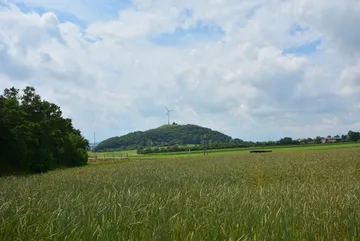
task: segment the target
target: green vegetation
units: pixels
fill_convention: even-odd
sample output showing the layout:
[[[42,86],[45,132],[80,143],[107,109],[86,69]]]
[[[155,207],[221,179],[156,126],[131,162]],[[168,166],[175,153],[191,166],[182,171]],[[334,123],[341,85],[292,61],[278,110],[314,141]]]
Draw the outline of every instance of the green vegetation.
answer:
[[[137,151],[135,150],[128,150],[124,151],[108,152],[95,152],[89,151],[88,154],[89,158],[94,158],[96,157],[101,158],[105,157],[106,158],[111,158],[115,157],[116,158],[128,156],[129,157],[133,156],[137,156]]]
[[[354,141],[360,142],[360,132],[350,131],[349,131],[347,136],[347,140],[350,141],[356,142]]]
[[[154,154],[174,152],[186,152],[190,149],[193,151],[199,151],[204,149],[211,150],[238,148],[252,148],[263,147],[270,148],[274,146],[292,146],[315,145],[323,143],[329,144],[340,143],[347,143],[360,142],[360,132],[350,131],[345,135],[323,138],[319,136],[313,139],[311,138],[294,140],[290,137],[284,137],[277,141],[266,141],[260,142],[244,141],[240,139],[231,137],[216,131],[206,128],[194,125],[178,125],[174,123],[171,125],[163,125],[158,128],[142,132],[140,131],[131,133],[124,136],[110,138],[98,144],[93,150],[97,152],[114,152],[137,149],[137,154]]]
[[[80,166],[86,164],[88,158],[86,150],[88,146],[88,141],[83,138],[79,130],[73,128],[72,124],[70,119],[63,119],[61,109],[56,105],[45,100],[41,100],[40,96],[35,93],[35,89],[31,87],[27,87],[23,91],[23,95],[19,95],[19,90],[14,88],[9,89],[5,89],[4,94],[0,96],[0,175],[18,172],[30,172],[39,173],[54,169],[58,167],[71,166]]]
[[[273,143],[273,145],[267,145],[250,143],[242,142],[231,141],[230,143],[214,143],[214,144],[206,142],[202,145],[191,145],[193,146],[185,145],[181,146],[179,145],[163,147],[148,147],[146,148],[140,147],[137,151],[138,154],[159,154],[170,153],[187,152],[190,150],[193,152],[201,152],[205,149],[211,152],[215,152],[240,151],[258,149],[269,149],[276,148],[274,149],[285,148],[299,148],[299,147],[307,149],[326,149],[337,148],[337,146],[345,147],[350,145],[358,145],[359,142],[341,142],[335,143],[313,144],[303,144],[297,143],[289,144]]]
[[[140,147],[165,146],[193,144],[200,144],[206,134],[206,140],[216,143],[229,143],[232,139],[231,137],[216,131],[206,128],[194,125],[178,125],[174,123],[173,125],[165,125],[158,128],[142,132],[140,131],[134,132],[120,137],[116,137],[110,138],[98,144],[95,149],[97,151],[110,151],[129,150],[136,149]]]
[[[46,174],[23,177],[9,177],[0,179],[0,240],[174,240],[360,240],[360,149],[337,149],[339,150],[284,152],[262,154],[222,155],[176,159],[154,160],[127,160],[116,164],[100,165],[91,165],[86,167],[55,171]]]
[[[341,149],[356,148],[360,148],[360,143],[349,143],[345,142],[343,143],[314,144],[302,145],[273,146],[266,146],[266,148],[262,147],[242,148],[216,149],[206,150],[209,155],[240,154],[248,154],[252,150],[271,150],[274,152],[291,152],[295,151],[318,150],[328,150]],[[139,155],[136,150],[128,150],[130,151],[114,152],[89,152],[89,157],[93,158],[95,156],[100,159],[115,159],[123,157],[127,157],[131,159],[158,159],[183,157],[187,157],[204,156],[204,150],[193,150],[189,153],[188,151],[170,152],[157,153],[143,154]]]

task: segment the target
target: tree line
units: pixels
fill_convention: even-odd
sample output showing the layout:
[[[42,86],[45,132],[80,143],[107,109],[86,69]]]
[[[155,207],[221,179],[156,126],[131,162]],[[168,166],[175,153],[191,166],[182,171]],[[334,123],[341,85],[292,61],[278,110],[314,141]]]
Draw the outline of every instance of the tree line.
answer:
[[[266,141],[260,142],[244,141],[240,139],[236,138],[228,142],[218,143],[220,142],[215,142],[215,143],[210,140],[202,139],[201,144],[195,145],[177,145],[157,147],[149,147],[139,146],[137,149],[137,154],[147,154],[160,153],[175,152],[196,151],[205,149],[209,150],[216,149],[246,148],[255,147],[268,147],[277,146],[300,145],[312,144],[316,145],[322,143],[322,137],[318,136],[316,138],[312,138],[300,139],[295,140],[290,137],[284,137],[277,141]],[[333,137],[342,140],[339,142],[360,142],[360,132],[350,131],[347,134],[339,136],[339,134]],[[331,136],[327,136],[327,138],[331,138]]]
[[[63,116],[59,106],[42,99],[35,91],[35,88],[29,86],[24,89],[22,94],[16,88],[5,89],[3,93],[0,97],[0,175],[17,172],[25,172],[38,173],[45,172],[60,167],[68,167],[81,166],[87,164],[88,158],[87,150],[89,143],[81,134],[81,132],[73,127],[71,119],[61,117]]]

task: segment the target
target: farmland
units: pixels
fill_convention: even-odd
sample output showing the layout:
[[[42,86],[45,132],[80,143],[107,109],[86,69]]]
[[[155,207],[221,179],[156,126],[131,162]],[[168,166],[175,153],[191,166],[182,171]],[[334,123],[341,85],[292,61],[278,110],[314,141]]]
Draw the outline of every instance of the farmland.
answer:
[[[360,143],[337,143],[335,144],[326,144],[304,145],[299,145],[277,146],[258,147],[248,148],[240,148],[220,149],[206,150],[211,155],[237,154],[247,154],[250,150],[263,149],[270,149],[274,152],[304,151],[305,150],[324,150],[341,149],[356,148],[360,148]],[[159,159],[175,157],[203,156],[203,150],[197,151],[191,151],[191,153],[187,152],[172,152],[152,154],[137,155],[136,150],[128,150],[130,151],[106,152],[88,152],[90,158],[96,157],[100,159],[109,159],[116,158],[127,157],[131,159],[144,159],[150,158],[152,159],[157,158]]]
[[[45,174],[22,177],[8,177],[0,179],[0,240],[100,240],[281,240],[360,240],[360,148],[349,149],[280,151],[266,154],[253,154],[238,153],[180,158],[156,159],[131,159],[105,165],[89,165],[85,167],[50,172]]]

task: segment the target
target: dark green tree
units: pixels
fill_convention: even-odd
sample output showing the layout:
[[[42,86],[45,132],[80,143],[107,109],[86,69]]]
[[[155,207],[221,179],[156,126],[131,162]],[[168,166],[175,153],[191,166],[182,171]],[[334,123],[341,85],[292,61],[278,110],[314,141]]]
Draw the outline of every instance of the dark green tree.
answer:
[[[280,145],[289,145],[293,144],[293,141],[291,137],[287,137],[280,139],[279,142]]]
[[[83,138],[79,130],[74,129],[70,119],[63,119],[61,109],[57,105],[41,99],[33,87],[26,87],[23,91],[23,95],[19,95],[19,90],[14,88],[4,90],[4,94],[0,96],[0,165],[2,174],[20,171],[39,173],[48,171],[60,166],[77,166],[87,164],[87,154],[86,150],[89,146],[88,141]]]
[[[356,142],[356,141],[360,140],[360,132],[349,131],[347,136],[347,140],[350,141]]]

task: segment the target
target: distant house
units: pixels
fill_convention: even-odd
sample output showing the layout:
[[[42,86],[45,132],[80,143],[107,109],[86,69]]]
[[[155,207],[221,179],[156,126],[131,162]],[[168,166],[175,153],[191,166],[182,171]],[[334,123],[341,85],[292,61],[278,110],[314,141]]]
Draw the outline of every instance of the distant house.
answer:
[[[321,143],[325,144],[326,143],[334,143],[341,142],[342,140],[342,138],[340,137],[325,137],[327,138],[323,138],[321,139]]]

